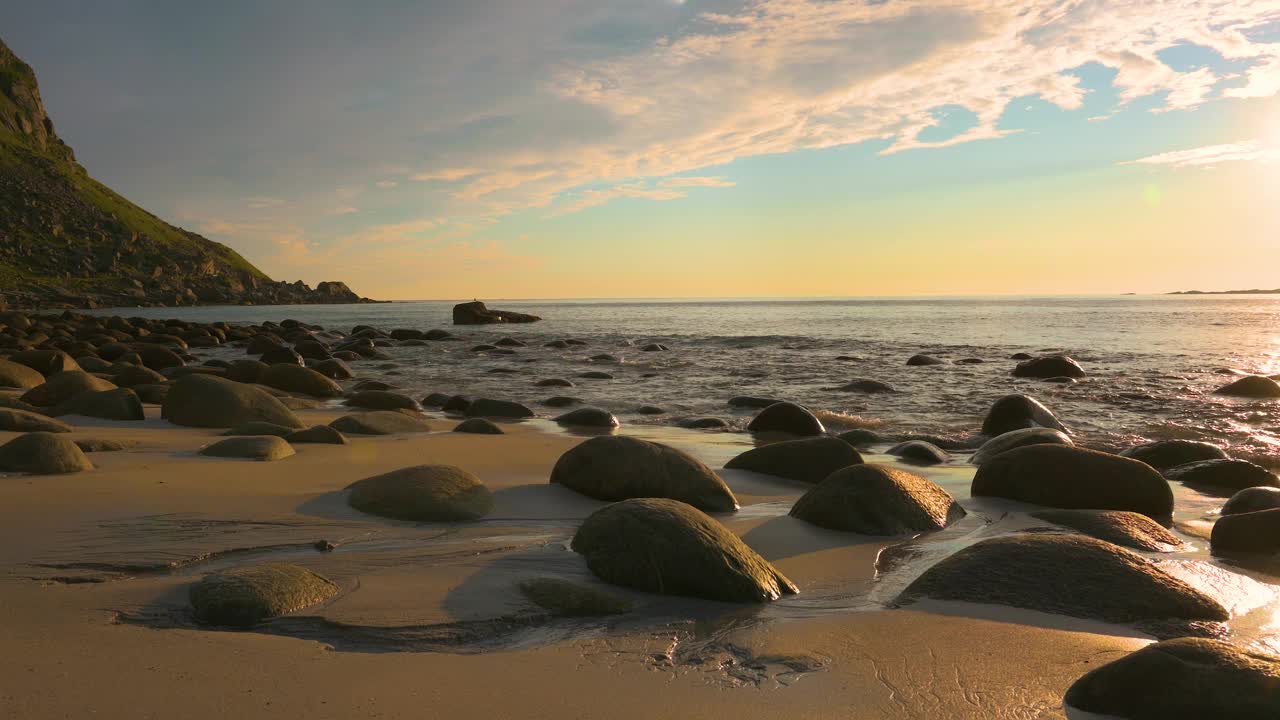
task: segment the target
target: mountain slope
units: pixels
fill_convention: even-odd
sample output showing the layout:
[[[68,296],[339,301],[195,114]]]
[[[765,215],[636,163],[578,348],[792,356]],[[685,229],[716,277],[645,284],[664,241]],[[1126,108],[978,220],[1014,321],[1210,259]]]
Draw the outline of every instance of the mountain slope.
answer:
[[[364,301],[340,283],[321,283],[314,291],[301,283],[275,282],[229,247],[165,222],[90,177],[76,160],[73,151],[59,138],[41,100],[35,73],[0,41],[0,300],[12,305],[180,305],[204,303],[279,304]]]

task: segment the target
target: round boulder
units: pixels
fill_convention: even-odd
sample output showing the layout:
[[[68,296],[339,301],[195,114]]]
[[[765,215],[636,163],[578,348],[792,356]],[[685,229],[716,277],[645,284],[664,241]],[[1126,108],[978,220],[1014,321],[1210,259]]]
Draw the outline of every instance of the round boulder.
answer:
[[[1270,487],[1250,487],[1237,492],[1225,503],[1220,512],[1222,516],[1259,511],[1276,508],[1280,508],[1280,488]]]
[[[275,461],[294,455],[294,451],[290,444],[280,437],[272,435],[251,435],[234,437],[214,443],[200,450],[200,454],[211,457],[245,459],[259,461]]]
[[[810,483],[819,483],[836,471],[849,466],[861,464],[863,459],[859,452],[850,444],[838,438],[824,436],[773,443],[749,450],[733,458],[724,466],[728,469],[745,470]]]
[[[231,362],[226,370],[225,377],[236,382],[255,384],[259,383],[263,375],[269,367],[266,363],[252,359],[239,359]]]
[[[354,373],[351,369],[343,360],[336,358],[328,358],[323,360],[310,363],[308,367],[330,379],[339,380],[349,379],[354,377]]]
[[[517,402],[484,398],[477,398],[468,405],[465,411],[467,417],[489,417],[518,419],[534,417],[534,412],[526,406]]]
[[[229,569],[208,575],[190,589],[189,596],[196,620],[204,624],[237,627],[248,627],[269,619],[303,609],[324,602],[337,594],[338,587],[328,579],[296,565],[271,564]]]
[[[300,429],[304,425],[290,410],[271,394],[260,388],[211,376],[189,375],[173,383],[162,402],[162,417],[177,425],[210,428],[229,428],[251,421],[263,421]]]
[[[0,359],[0,387],[21,389],[25,390],[33,388],[45,382],[45,377],[39,372],[25,365],[7,360]]]
[[[41,432],[64,433],[72,431],[72,427],[60,421],[41,414],[17,409],[5,408],[0,408],[0,431],[17,432]]]
[[[592,572],[603,581],[643,591],[731,602],[767,602],[799,591],[794,584],[726,528],[690,505],[670,499],[645,498],[625,500],[605,507],[590,515],[579,528],[571,543],[572,549],[583,556]]]
[[[348,444],[347,438],[340,432],[332,427],[324,425],[318,425],[295,431],[285,436],[285,440],[291,444],[326,444],[343,445]]]
[[[1159,568],[1152,560],[1113,544],[1085,536],[1049,534],[1028,534],[991,538],[960,550],[931,567],[899,594],[898,603],[905,604],[924,598],[1001,605],[1114,623],[1131,623],[1157,620],[1226,621],[1230,613],[1215,600]]]
[[[839,391],[852,392],[859,392],[869,394],[873,394],[892,393],[897,392],[893,386],[879,381],[868,379],[857,379],[835,389]]]
[[[555,418],[555,422],[564,426],[610,429],[619,427],[619,421],[613,414],[603,409],[591,407],[582,407],[561,415]]]
[[[972,496],[993,496],[1056,508],[1123,510],[1138,512],[1162,522],[1171,516],[1174,502],[1172,490],[1165,478],[1145,463],[1100,452],[1062,445],[1039,444],[1017,448],[1000,454],[979,466],[971,485]]]
[[[140,421],[145,419],[142,401],[131,388],[117,388],[108,390],[82,392],[63,402],[53,411],[55,415],[73,415],[121,421]]]
[[[992,438],[982,445],[969,461],[974,465],[982,465],[1001,453],[1020,447],[1039,444],[1055,444],[1073,447],[1074,443],[1069,436],[1058,430],[1042,427],[1028,427],[1003,433]]]
[[[344,404],[349,406],[377,410],[395,410],[399,409],[412,410],[421,410],[419,403],[410,397],[397,393],[384,390],[363,390],[353,394],[347,398]]]
[[[1155,643],[1088,672],[1069,688],[1064,698],[1065,705],[1090,713],[1133,720],[1253,720],[1280,717],[1280,657],[1240,647],[1215,639],[1184,637]]]
[[[71,356],[60,350],[29,350],[13,354],[8,357],[8,361],[22,365],[32,369],[47,377],[61,372],[82,370]]]
[[[227,436],[254,436],[263,435],[284,438],[295,432],[294,428],[262,421],[252,421],[235,426],[223,434]]]
[[[921,465],[934,465],[946,463],[950,460],[950,455],[939,447],[929,442],[917,440],[900,443],[888,449],[887,454],[901,458],[904,462]]]
[[[724,482],[702,462],[681,451],[661,444],[624,436],[600,436],[583,442],[563,454],[551,472],[550,482],[599,500],[614,501],[636,498],[663,498],[677,500],[708,512],[730,512],[738,509],[736,498]]]
[[[632,603],[627,599],[596,588],[556,578],[535,578],[521,582],[519,588],[523,595],[537,606],[554,614],[570,617],[582,617],[616,615],[628,612],[632,607]]]
[[[1248,376],[1235,381],[1225,386],[1219,388],[1214,392],[1219,395],[1260,399],[1269,399],[1280,398],[1280,384],[1268,377],[1256,376]]]
[[[812,412],[800,405],[784,401],[768,406],[754,417],[746,429],[753,432],[780,432],[800,436],[815,436],[825,434],[825,429],[821,422]]]
[[[475,434],[502,435],[506,433],[502,429],[490,420],[483,418],[470,418],[462,422],[452,429],[453,432]]]
[[[1128,448],[1122,451],[1120,455],[1144,462],[1161,471],[1181,465],[1205,460],[1226,459],[1227,455],[1220,447],[1204,442],[1177,439],[1159,441]]]
[[[492,511],[494,503],[493,494],[476,476],[460,468],[444,465],[421,465],[404,468],[361,480],[350,486],[349,505],[363,512],[393,519],[421,522],[439,521],[445,522],[478,520]]]
[[[260,382],[267,386],[288,392],[300,393],[316,397],[328,398],[342,396],[343,389],[333,380],[309,368],[289,363],[278,363],[270,366],[261,376]]]
[[[881,465],[857,464],[837,470],[802,496],[789,512],[791,516],[820,527],[869,535],[892,535],[939,530],[964,517],[966,513],[945,490],[931,481],[908,472]]]
[[[1011,373],[1016,377],[1046,379],[1063,377],[1070,378],[1078,378],[1085,377],[1086,373],[1080,365],[1072,358],[1061,355],[1056,355],[1031,359],[1019,363]]]
[[[905,365],[915,367],[944,365],[945,361],[938,358],[922,354],[918,354],[911,357],[907,361]]]
[[[1280,481],[1275,474],[1260,466],[1244,460],[1232,459],[1212,459],[1179,465],[1165,471],[1165,477],[1195,487],[1215,488],[1232,492],[1250,487],[1267,487],[1280,488]]]
[[[692,418],[683,418],[676,420],[675,425],[681,428],[699,430],[722,430],[730,427],[729,423],[722,418],[712,417],[694,417]]]
[[[1146,516],[1138,513],[1121,511],[1083,510],[1047,510],[1031,513],[1032,517],[1080,532],[1085,535],[1123,546],[1151,552],[1165,552],[1181,547],[1182,543],[1174,534]]]
[[[431,426],[425,420],[397,411],[369,411],[371,412],[356,413],[340,417],[329,423],[330,427],[343,433],[371,435],[387,435],[401,433],[431,432]]]
[[[93,466],[74,442],[64,437],[46,432],[31,432],[17,437],[0,447],[0,471],[19,472],[43,475],[48,474],[63,474],[91,470]]]
[[[52,407],[66,401],[83,392],[109,390],[117,388],[115,384],[79,370],[62,372],[49,376],[46,382],[27,391],[20,399],[35,406]]]
[[[575,387],[574,383],[566,379],[560,378],[551,378],[547,379],[541,380],[534,384],[537,387]]]
[[[1212,553],[1216,555],[1233,555],[1237,554],[1258,555],[1273,555],[1280,551],[1280,509],[1267,509],[1250,512],[1233,514],[1220,517],[1213,525],[1210,544]]]
[[[112,376],[112,382],[116,385],[122,387],[131,387],[144,384],[161,384],[166,383],[170,380],[158,372],[142,366],[128,365],[118,369]]]
[[[1044,427],[1067,433],[1066,428],[1047,407],[1034,398],[1023,394],[1011,394],[998,399],[992,406],[985,417],[981,433],[993,438],[1017,429]]]

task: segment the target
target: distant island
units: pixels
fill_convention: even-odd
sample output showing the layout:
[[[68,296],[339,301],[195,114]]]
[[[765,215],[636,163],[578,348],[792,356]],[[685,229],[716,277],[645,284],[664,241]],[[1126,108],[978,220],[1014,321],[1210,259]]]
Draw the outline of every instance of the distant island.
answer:
[[[1209,291],[1191,290],[1172,292],[1166,294],[1170,295],[1251,295],[1280,294],[1280,288],[1275,289],[1253,289],[1241,290]]]
[[[90,308],[108,306],[179,306],[205,304],[328,304],[369,302],[338,281],[322,282],[314,289],[299,281],[292,283],[273,280],[231,248],[164,221],[92,178],[77,161],[71,148],[58,137],[41,99],[34,71],[0,41],[0,308]]]

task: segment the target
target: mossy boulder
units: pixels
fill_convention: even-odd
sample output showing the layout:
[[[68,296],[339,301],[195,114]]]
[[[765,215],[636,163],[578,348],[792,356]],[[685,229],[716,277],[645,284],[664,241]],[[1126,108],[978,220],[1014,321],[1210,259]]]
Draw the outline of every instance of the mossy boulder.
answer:
[[[78,446],[72,441],[63,436],[45,432],[31,432],[17,437],[0,447],[0,471],[29,473],[42,475],[49,474],[63,474],[91,470],[93,466]]]
[[[501,427],[489,420],[484,418],[470,418],[465,420],[453,428],[453,432],[475,434],[500,435],[505,434]]]
[[[0,358],[0,387],[21,389],[25,390],[33,388],[45,382],[44,375],[28,366]]]
[[[1088,672],[1069,688],[1064,698],[1065,705],[1090,713],[1133,720],[1257,720],[1280,717],[1280,657],[1241,647],[1216,639],[1184,637],[1155,643]]]
[[[1105,453],[1063,445],[1039,444],[1018,448],[999,454],[979,467],[970,487],[972,496],[995,496],[1054,508],[1124,510],[1138,512],[1163,522],[1171,516],[1174,502],[1172,490],[1163,476],[1145,463]]]
[[[974,454],[970,461],[974,465],[982,465],[994,457],[1004,452],[1020,447],[1039,444],[1054,444],[1072,446],[1075,444],[1069,436],[1059,430],[1043,427],[1029,427],[1009,431],[993,437],[982,445]]]
[[[291,444],[325,444],[344,445],[349,443],[348,439],[335,428],[325,425],[318,425],[304,429],[294,431],[285,436],[285,440]]]
[[[142,401],[131,388],[117,388],[108,390],[82,392],[59,404],[53,411],[56,416],[73,415],[121,421],[143,421],[145,417]]]
[[[338,397],[344,394],[341,386],[333,380],[311,369],[292,363],[278,363],[270,366],[263,373],[259,381],[260,383],[283,391],[325,398]]]
[[[1165,477],[1192,487],[1223,491],[1227,494],[1242,489],[1253,487],[1280,487],[1280,478],[1267,469],[1248,461],[1235,459],[1214,459],[1194,462],[1176,466],[1165,471]]]
[[[1049,534],[1028,534],[993,538],[962,549],[928,569],[899,595],[897,603],[906,604],[924,598],[1001,605],[1115,623],[1174,620],[1191,621],[1226,621],[1230,613],[1215,600],[1159,568],[1153,561],[1113,544],[1086,536]]]
[[[400,433],[418,433],[431,431],[431,425],[423,419],[397,411],[371,411],[342,416],[329,423],[329,426],[343,433],[370,435],[388,435]]]
[[[825,436],[772,443],[742,453],[726,463],[726,469],[745,470],[810,483],[818,483],[837,470],[864,462],[861,454],[850,444],[838,438]]]
[[[648,592],[696,597],[729,602],[767,602],[799,591],[794,584],[726,528],[690,505],[671,499],[646,498],[626,500],[607,506],[590,515],[579,528],[571,543],[572,549],[583,556],[592,572],[606,582]]]
[[[1119,455],[1144,462],[1161,471],[1189,463],[1207,460],[1224,459],[1228,457],[1222,448],[1206,442],[1177,439],[1159,441],[1131,447],[1121,451]]]
[[[1270,487],[1250,487],[1236,492],[1223,506],[1220,512],[1223,516],[1276,508],[1280,508],[1280,488]]]
[[[940,530],[965,516],[966,512],[943,488],[922,477],[884,465],[858,464],[837,470],[802,496],[794,505],[789,514],[793,517],[823,528],[872,535],[891,535]]]
[[[632,602],[627,599],[601,589],[557,578],[536,578],[523,581],[519,584],[519,589],[526,598],[539,607],[554,614],[571,617],[605,616],[626,613],[632,609]]]
[[[981,433],[992,438],[1016,430],[1028,428],[1048,428],[1066,433],[1067,429],[1054,413],[1038,400],[1025,394],[1010,394],[995,400],[984,419]]]
[[[349,406],[375,410],[395,410],[400,409],[418,411],[422,409],[418,402],[412,398],[402,394],[383,390],[362,390],[351,395],[345,400],[344,404]]]
[[[41,414],[16,409],[0,408],[0,430],[11,432],[42,432],[61,433],[72,432],[72,427],[60,421]]]
[[[1274,555],[1280,552],[1280,509],[1266,509],[1256,511],[1222,516],[1213,525],[1210,542],[1212,554],[1225,556],[1238,555]]]
[[[817,436],[825,433],[825,428],[819,419],[806,408],[795,403],[783,401],[769,406],[756,415],[746,428],[752,432],[775,432],[786,433],[798,436]]]
[[[317,605],[335,596],[339,590],[335,583],[326,578],[299,566],[282,564],[269,564],[230,569],[210,574],[191,587],[189,595],[195,619],[202,624],[236,627],[250,627],[266,620]]]
[[[528,407],[518,402],[492,399],[488,398],[477,398],[469,403],[465,409],[466,417],[484,417],[517,419],[534,417],[535,413]],[[444,409],[449,410],[448,405]]]
[[[1032,517],[1080,532],[1085,535],[1123,546],[1150,552],[1165,552],[1181,547],[1182,543],[1178,537],[1145,515],[1133,512],[1093,510],[1045,510],[1031,513]]]
[[[1215,394],[1229,396],[1258,399],[1271,399],[1280,398],[1280,384],[1268,377],[1258,376],[1248,376],[1235,381],[1217,389]]]
[[[44,407],[54,407],[83,392],[109,390],[117,388],[115,384],[80,370],[62,372],[49,376],[45,382],[27,391],[20,399],[33,405]]]
[[[738,504],[731,490],[714,472],[699,460],[675,448],[644,440],[622,436],[600,436],[583,442],[563,454],[552,470],[550,481],[599,500],[616,501],[637,498],[664,498],[681,501],[706,512],[730,512],[738,509]]]
[[[494,496],[478,477],[460,468],[444,465],[418,465],[404,468],[361,480],[351,485],[348,501],[351,506],[363,512],[393,519],[421,522],[437,521],[446,522],[479,520],[493,510]]]
[[[214,443],[200,450],[200,454],[212,457],[242,459],[258,461],[275,461],[294,455],[295,451],[289,443],[280,437],[268,435],[254,435],[234,437]]]
[[[162,402],[162,417],[178,425],[209,428],[229,428],[252,421],[261,421],[297,428],[303,427],[303,423],[278,399],[261,388],[211,376],[190,375],[173,382]]]
[[[263,435],[284,438],[295,432],[295,428],[263,421],[253,421],[240,424],[222,433],[227,436],[256,436]]]

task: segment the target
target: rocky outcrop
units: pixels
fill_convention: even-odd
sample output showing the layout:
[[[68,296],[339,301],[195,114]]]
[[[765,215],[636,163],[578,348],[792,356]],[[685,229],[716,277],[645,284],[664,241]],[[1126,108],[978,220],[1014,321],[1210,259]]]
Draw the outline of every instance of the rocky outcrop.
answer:
[[[515,312],[487,308],[483,302],[476,300],[455,305],[452,312],[453,324],[458,325],[475,325],[513,323],[529,323],[541,320],[538,316]]]

